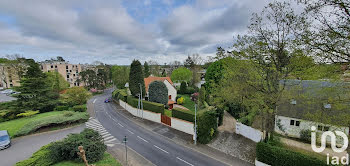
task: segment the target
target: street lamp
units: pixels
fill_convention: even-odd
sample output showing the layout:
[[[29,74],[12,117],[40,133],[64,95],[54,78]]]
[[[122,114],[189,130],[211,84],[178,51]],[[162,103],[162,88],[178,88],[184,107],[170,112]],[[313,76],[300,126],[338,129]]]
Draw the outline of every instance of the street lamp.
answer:
[[[194,144],[196,145],[197,139],[197,131],[196,116],[197,108],[198,94],[194,93],[191,98],[193,102],[194,100],[195,104],[195,117],[194,132],[194,138],[195,136],[194,140]]]
[[[142,87],[141,83],[139,83],[140,89],[140,107],[142,111],[142,119],[143,117],[143,107],[142,94]]]
[[[123,140],[124,145],[125,144],[126,158],[126,165],[128,165],[127,154],[127,146],[126,145],[127,141],[127,137],[125,136]]]

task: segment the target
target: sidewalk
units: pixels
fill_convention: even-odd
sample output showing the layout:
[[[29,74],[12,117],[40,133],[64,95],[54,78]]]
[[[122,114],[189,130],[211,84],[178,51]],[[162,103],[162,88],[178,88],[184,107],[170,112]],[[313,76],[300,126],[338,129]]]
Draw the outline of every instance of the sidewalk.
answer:
[[[152,132],[172,141],[176,143],[189,148],[202,154],[217,160],[228,165],[237,165],[237,163],[241,163],[238,165],[253,165],[249,163],[239,159],[239,158],[232,156],[203,144],[199,144],[195,145],[193,144],[192,135],[184,133],[174,129],[162,124],[146,120],[136,117],[135,117],[128,112],[120,106],[117,104],[113,104],[115,105],[112,105],[118,113],[120,113],[125,117],[132,121],[136,124]]]

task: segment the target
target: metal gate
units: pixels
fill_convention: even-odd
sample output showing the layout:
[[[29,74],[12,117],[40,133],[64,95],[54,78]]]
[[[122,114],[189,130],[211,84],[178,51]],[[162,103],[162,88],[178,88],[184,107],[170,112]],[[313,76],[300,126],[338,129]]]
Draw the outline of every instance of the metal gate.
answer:
[[[161,115],[161,122],[167,125],[171,126],[171,118],[165,115]]]

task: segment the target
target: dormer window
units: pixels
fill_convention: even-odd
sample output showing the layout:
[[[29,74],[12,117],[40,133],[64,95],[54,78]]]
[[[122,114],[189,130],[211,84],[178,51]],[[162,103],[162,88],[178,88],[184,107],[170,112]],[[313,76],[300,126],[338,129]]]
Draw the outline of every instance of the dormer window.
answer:
[[[329,109],[331,109],[331,104],[324,104],[324,108]]]
[[[292,99],[291,102],[292,105],[296,105],[297,103],[298,102],[294,99]]]

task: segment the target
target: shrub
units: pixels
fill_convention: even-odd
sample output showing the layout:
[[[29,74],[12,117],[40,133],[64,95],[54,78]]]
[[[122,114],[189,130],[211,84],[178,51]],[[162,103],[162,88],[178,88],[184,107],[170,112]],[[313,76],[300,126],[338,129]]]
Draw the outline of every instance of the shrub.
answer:
[[[308,130],[301,130],[300,133],[300,139],[306,142],[311,142],[311,130],[307,129]]]
[[[74,115],[74,113],[70,111],[69,112],[65,112],[62,114],[66,117],[69,117]]]
[[[85,129],[79,134],[72,134],[70,135],[62,141],[56,142],[52,144],[49,148],[51,152],[51,156],[54,161],[57,162],[65,160],[72,160],[81,161],[81,160],[77,153],[79,151],[78,148],[79,146],[83,146],[86,153],[86,157],[89,162],[95,162],[103,158],[104,153],[106,150],[106,146],[103,142],[103,138],[95,131],[91,129]]]
[[[28,110],[30,111],[26,111],[23,113],[18,114],[15,116],[20,117],[29,117],[35,115],[39,113],[39,110],[35,111],[34,111]]]
[[[187,85],[186,82],[181,82],[180,89],[178,93],[181,94],[186,94],[187,89]]]
[[[67,89],[65,94],[64,95],[63,93],[64,101],[72,106],[75,105],[81,105],[86,103],[88,99],[91,95],[85,88],[81,87],[74,87]]]
[[[127,95],[128,97],[127,93],[127,89],[118,89],[114,91],[113,90],[112,96],[114,99],[118,101],[119,99],[125,102],[127,101]]]
[[[54,160],[51,158],[50,153],[50,152],[49,148],[52,144],[53,143],[46,145],[42,147],[29,158],[29,159],[16,163],[16,166],[49,166],[54,164]]]
[[[181,95],[177,95],[175,100],[177,101],[178,99],[182,97]]]
[[[184,99],[185,98],[181,97],[177,99],[177,104],[182,105],[184,103]]]
[[[167,104],[168,102],[168,90],[166,86],[163,82],[159,81],[153,81],[149,86],[149,91],[148,89],[149,95],[149,101],[163,104]]]
[[[57,111],[65,111],[69,109],[69,106],[56,106],[54,110]]]
[[[143,109],[146,110],[153,112],[160,113],[164,115],[164,105],[159,103],[156,103],[148,101],[143,100]],[[137,108],[138,106],[138,99],[132,97],[128,97],[127,99],[127,103],[133,107]]]
[[[173,117],[187,121],[192,122],[194,122],[194,117],[195,117],[194,113],[189,110],[186,110],[178,108],[173,108],[172,111],[172,117]]]
[[[257,160],[270,165],[275,166],[281,166],[279,165],[288,166],[292,166],[296,165],[301,166],[325,166],[327,165],[325,161],[320,160],[314,157],[305,155],[301,153],[292,151],[284,148],[270,145],[266,143],[260,142],[257,145],[256,150],[256,154]]]
[[[196,92],[196,89],[192,87],[188,87],[186,91],[185,90],[185,94],[192,94]]]
[[[26,135],[35,131],[43,127],[49,126],[52,125],[61,125],[73,123],[83,121],[87,121],[89,117],[89,115],[85,112],[72,112],[74,113],[72,116],[68,117],[63,114],[60,114],[56,116],[50,116],[39,119],[32,121],[26,125],[24,126],[18,131],[13,135],[16,137]]]
[[[73,110],[76,112],[85,112],[87,109],[86,105],[75,105],[77,106],[73,106]]]
[[[213,110],[209,110],[213,108],[208,109],[208,110],[201,113],[197,116],[198,132],[198,142],[205,144],[209,143],[216,135],[217,131],[217,119],[216,112]]]

